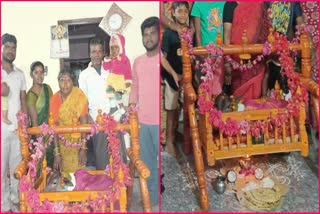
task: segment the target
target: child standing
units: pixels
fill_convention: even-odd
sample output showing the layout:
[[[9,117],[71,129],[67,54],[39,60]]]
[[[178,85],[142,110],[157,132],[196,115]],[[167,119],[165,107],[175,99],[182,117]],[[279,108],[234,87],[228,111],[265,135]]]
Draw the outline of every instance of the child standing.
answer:
[[[196,34],[196,46],[205,46],[212,42],[216,45],[216,38],[219,30],[223,39],[223,11],[225,2],[194,2],[191,14],[193,17]]]
[[[129,60],[125,53],[125,40],[124,36],[120,34],[116,34],[111,37],[109,45],[110,47],[110,56],[105,58],[103,64],[103,68],[107,71],[109,71],[109,75],[107,79],[107,83],[108,87],[107,92],[108,96],[110,99],[111,109],[111,113],[113,108],[118,108],[118,106],[122,107],[128,105],[128,99],[130,91],[132,80],[131,69],[131,65]]]
[[[194,2],[191,13],[191,15],[193,18],[195,29],[196,46],[206,46],[210,43],[216,44],[216,39],[218,35],[218,31],[223,39],[223,11],[225,2],[219,2],[213,1],[215,2]],[[214,77],[212,80],[212,88],[211,94],[216,95],[221,94],[223,86],[224,78],[223,61],[218,65],[218,69],[213,73]],[[200,78],[201,80],[202,73],[200,69],[195,69],[196,83],[199,84],[201,83]],[[200,64],[204,63],[203,58],[198,56],[196,59],[196,64]]]
[[[109,97],[110,105],[110,110],[109,114],[113,116],[116,121],[120,121],[122,116],[124,115],[126,111],[124,107],[128,105],[129,96],[131,88],[132,78],[131,69],[131,65],[129,59],[125,53],[125,39],[123,35],[119,34],[114,34],[116,35],[111,36],[109,44],[110,50],[110,56],[104,58],[103,66],[104,70],[109,72],[106,82],[107,86],[107,97]],[[126,144],[130,144],[125,140],[127,139],[120,132],[117,136],[120,140],[122,157],[124,162],[127,163],[126,154]]]
[[[175,152],[173,144],[175,139],[175,131],[177,127],[178,123],[178,117],[179,113],[178,108],[179,95],[182,95],[181,91],[182,89],[181,85],[182,65],[182,59],[177,54],[177,50],[181,47],[180,40],[179,36],[177,32],[170,29],[166,29],[163,36],[162,41],[162,51],[161,64],[163,67],[162,71],[162,75],[164,79],[165,85],[165,108],[167,112],[167,139],[165,151],[175,156]],[[187,22],[189,18],[189,6],[188,2],[172,2],[172,16],[175,24],[182,28],[188,27]]]
[[[2,109],[2,121],[7,124],[9,125],[13,123],[8,119],[8,101],[7,96],[3,96],[1,97]],[[2,87],[8,87],[6,82],[2,82]]]

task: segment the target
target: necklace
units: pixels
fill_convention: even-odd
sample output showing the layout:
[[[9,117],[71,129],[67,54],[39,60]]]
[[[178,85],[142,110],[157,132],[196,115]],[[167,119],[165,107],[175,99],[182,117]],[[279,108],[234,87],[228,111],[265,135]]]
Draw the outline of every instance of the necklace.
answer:
[[[66,98],[65,99],[61,92],[60,90],[59,95],[60,93],[61,103],[63,103],[64,102]]]

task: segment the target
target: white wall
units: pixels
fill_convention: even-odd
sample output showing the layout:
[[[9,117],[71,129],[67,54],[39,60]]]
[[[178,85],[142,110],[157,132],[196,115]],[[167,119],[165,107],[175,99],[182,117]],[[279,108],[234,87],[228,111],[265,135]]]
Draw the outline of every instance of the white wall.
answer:
[[[18,41],[17,50],[17,56],[14,63],[25,72],[27,83],[27,91],[32,85],[32,80],[29,74],[29,68],[31,63],[36,60],[42,61],[48,68],[48,76],[46,76],[44,82],[48,83],[52,88],[54,92],[58,91],[57,75],[59,71],[59,59],[50,59],[50,26],[56,25],[58,20],[65,20],[87,18],[104,17],[111,6],[113,2],[1,2],[1,34],[8,33],[15,35]],[[155,16],[159,17],[159,2],[115,2],[119,7],[132,17],[130,22],[123,33],[126,39],[126,53],[132,64],[134,59],[145,52],[142,41],[140,26],[143,20],[151,16]]]

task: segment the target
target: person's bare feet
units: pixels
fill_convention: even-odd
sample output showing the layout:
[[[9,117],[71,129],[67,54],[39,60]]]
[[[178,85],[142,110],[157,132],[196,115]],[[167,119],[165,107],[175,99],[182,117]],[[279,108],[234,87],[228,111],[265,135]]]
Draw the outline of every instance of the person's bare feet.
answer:
[[[165,148],[165,152],[169,153],[170,154],[175,157],[176,155],[175,147],[174,147],[173,143],[169,142],[167,142]]]
[[[8,119],[6,118],[2,118],[2,121],[7,124],[10,125],[13,123]]]

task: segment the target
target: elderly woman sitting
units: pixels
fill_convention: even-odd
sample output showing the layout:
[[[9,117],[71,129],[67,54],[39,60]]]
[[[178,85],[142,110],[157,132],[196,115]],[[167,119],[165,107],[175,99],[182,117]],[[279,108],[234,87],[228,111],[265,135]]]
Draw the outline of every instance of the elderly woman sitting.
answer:
[[[52,112],[55,124],[60,125],[71,125],[74,117],[78,118],[81,124],[87,123],[88,106],[87,99],[84,93],[78,88],[73,86],[74,74],[67,70],[63,70],[59,73],[58,78],[59,86],[60,90],[53,95],[50,102],[50,112]],[[84,145],[80,148],[68,147],[64,145],[65,140],[58,140],[56,135],[54,141],[55,146],[54,151],[54,168],[62,171],[64,175],[70,172],[74,172],[78,169],[85,167],[87,157],[86,150],[86,146]],[[70,134],[66,134],[62,136],[68,141],[72,143],[72,140]],[[81,136],[81,141],[85,143],[85,135],[83,132]],[[75,140],[80,142],[80,139]]]

